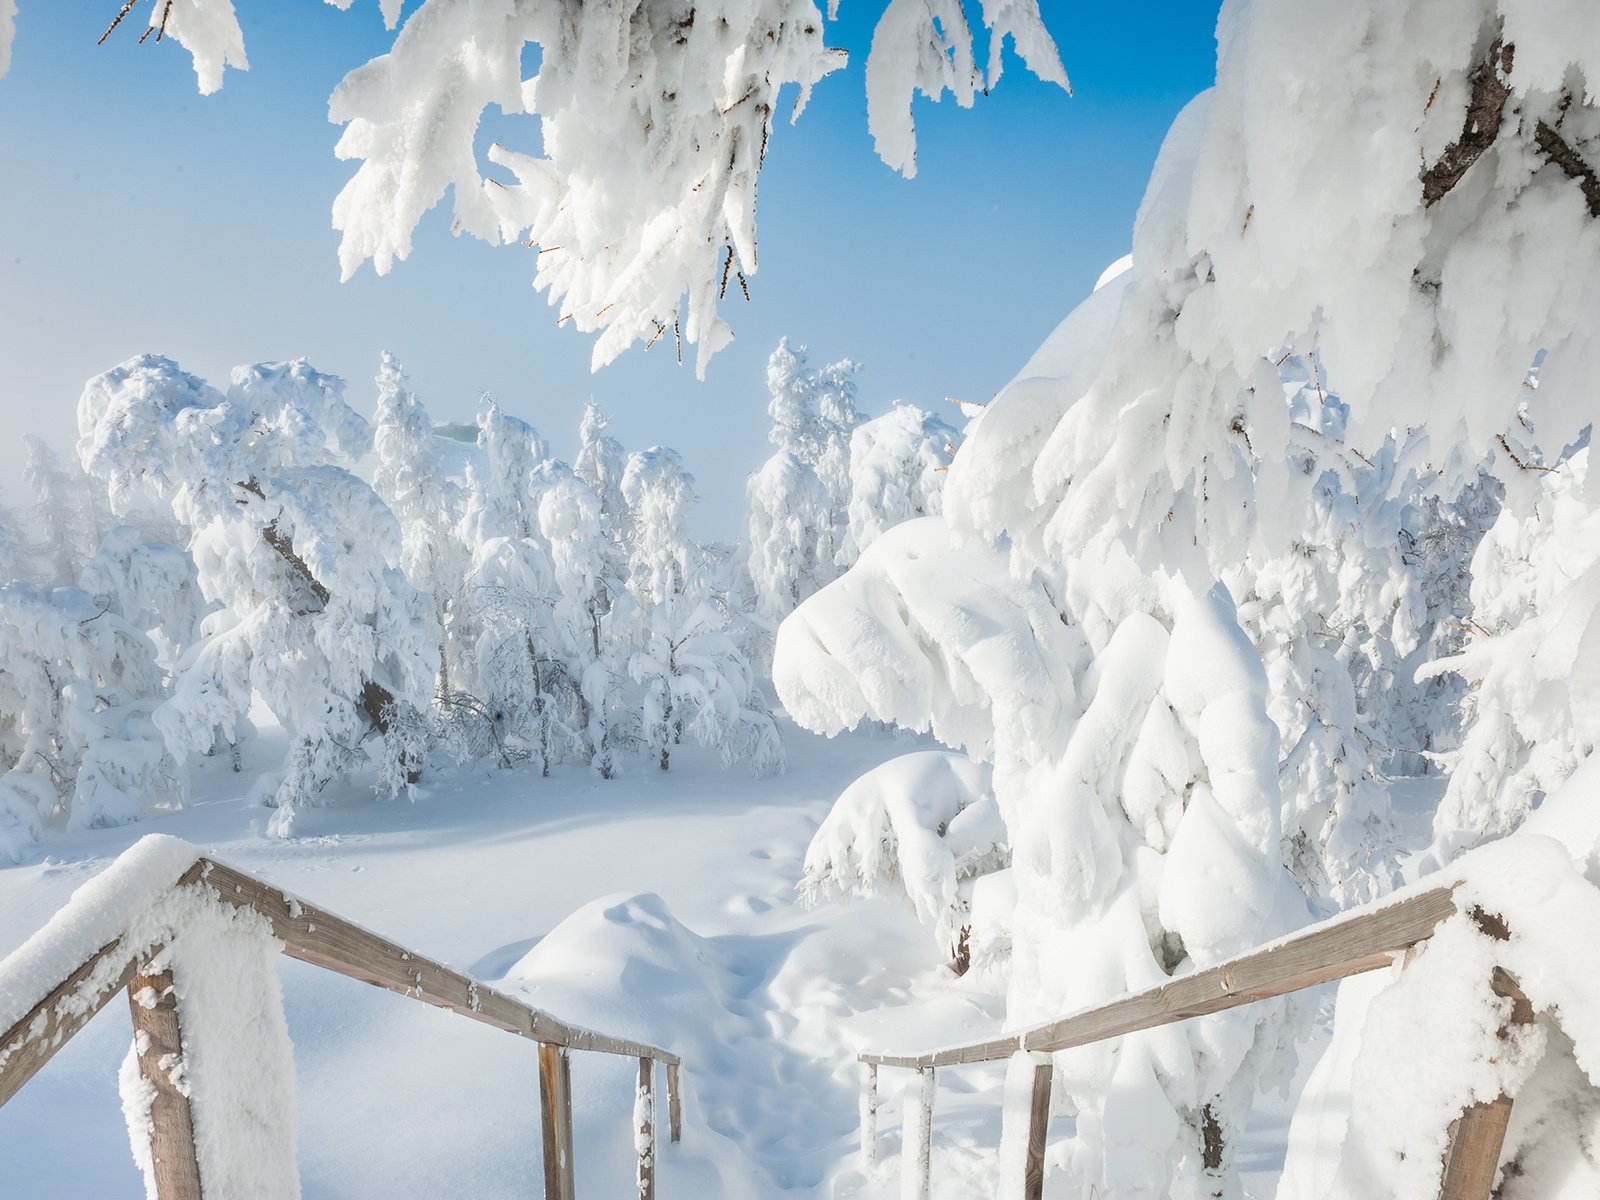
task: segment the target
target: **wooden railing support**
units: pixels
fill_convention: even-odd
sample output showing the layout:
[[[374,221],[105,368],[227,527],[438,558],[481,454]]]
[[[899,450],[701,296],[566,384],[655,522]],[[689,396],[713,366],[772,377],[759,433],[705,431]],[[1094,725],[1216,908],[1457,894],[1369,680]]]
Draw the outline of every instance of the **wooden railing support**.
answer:
[[[636,1178],[637,1190],[640,1200],[654,1200],[656,1120],[653,1081],[653,1060],[643,1056],[639,1061],[638,1086],[636,1109],[638,1162]]]
[[[48,928],[0,963],[7,967],[43,955],[61,966],[83,952],[81,963],[0,1033],[0,1107],[4,1104],[119,991],[128,990],[139,1072],[154,1096],[148,1118],[158,1200],[202,1200],[202,1180],[194,1143],[193,1116],[183,1077],[183,1036],[170,972],[149,970],[160,949],[149,945],[150,932],[134,933],[146,905],[161,896],[190,891],[265,918],[285,955],[538,1042],[547,1200],[575,1200],[570,1049],[634,1058],[639,1064],[638,1131],[642,1145],[638,1179],[640,1200],[652,1200],[657,1156],[654,1064],[666,1064],[671,1141],[681,1140],[680,1059],[668,1049],[575,1026],[244,873],[199,855],[190,855],[166,892],[152,892],[134,867],[114,885],[140,898],[107,911],[126,910],[118,933],[92,953],[74,949],[75,937],[62,946],[59,931]],[[37,968],[30,965],[23,978],[30,981]]]
[[[870,1166],[877,1161],[878,1076],[877,1064],[865,1064],[859,1106],[860,1149],[864,1165]]]
[[[931,1193],[931,1156],[933,1107],[936,1091],[936,1070],[931,1067],[918,1067],[906,1088],[903,1116],[901,1200],[929,1200]]]
[[[202,1200],[203,1188],[195,1147],[192,1110],[183,1077],[184,1061],[181,1029],[171,970],[154,971],[147,962],[135,970],[127,989],[134,1034],[134,1048],[140,1076],[151,1090],[149,1151],[152,1157],[152,1173],[158,1200]]]
[[[539,1052],[545,1193],[546,1200],[575,1200],[570,1079],[570,1057],[565,1048],[541,1042]]]
[[[1044,1160],[1050,1111],[1054,1067],[1052,1058],[1047,1055],[1034,1065],[1023,1183],[1023,1200],[1042,1200],[1045,1169]]]
[[[1512,1097],[1502,1094],[1493,1101],[1469,1105],[1450,1127],[1441,1176],[1440,1200],[1490,1200],[1499,1166],[1499,1159],[1513,1104]],[[1509,972],[1495,966],[1489,983],[1496,995],[1511,1000],[1511,1013],[1499,1032],[1501,1040],[1510,1036],[1512,1027],[1530,1024],[1534,1018],[1532,1005]],[[1497,941],[1509,940],[1509,931],[1502,919],[1475,907],[1470,914],[1482,932]]]
[[[667,1067],[667,1079],[670,1139],[674,1144],[681,1140],[681,1107],[679,1087],[679,1063],[671,1060]]]

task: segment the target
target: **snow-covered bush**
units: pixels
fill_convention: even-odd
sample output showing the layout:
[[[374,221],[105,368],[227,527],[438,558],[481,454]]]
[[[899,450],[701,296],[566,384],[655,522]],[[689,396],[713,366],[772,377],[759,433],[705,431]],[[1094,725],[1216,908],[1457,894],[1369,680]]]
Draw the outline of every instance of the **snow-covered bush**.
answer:
[[[832,895],[865,896],[896,889],[903,892],[946,952],[957,955],[969,918],[973,880],[1005,866],[1010,857],[1006,832],[990,790],[987,768],[962,754],[924,750],[894,758],[859,777],[839,797],[809,845],[799,889],[804,902],[815,903]]]
[[[174,692],[153,716],[174,754],[208,753],[218,737],[237,738],[254,695],[259,696],[289,732],[292,741],[270,828],[283,836],[292,831],[295,814],[329,782],[365,759],[358,746],[369,731],[382,731],[390,704],[423,708],[431,699],[440,639],[431,604],[410,585],[399,566],[402,536],[393,515],[367,484],[331,460],[355,457],[370,448],[370,428],[344,403],[342,382],[301,361],[236,368],[226,396],[158,356],[144,354],[88,381],[79,405],[80,457],[87,471],[105,484],[119,516],[161,506],[186,528],[201,590],[217,608],[202,624],[203,637],[178,661]]]

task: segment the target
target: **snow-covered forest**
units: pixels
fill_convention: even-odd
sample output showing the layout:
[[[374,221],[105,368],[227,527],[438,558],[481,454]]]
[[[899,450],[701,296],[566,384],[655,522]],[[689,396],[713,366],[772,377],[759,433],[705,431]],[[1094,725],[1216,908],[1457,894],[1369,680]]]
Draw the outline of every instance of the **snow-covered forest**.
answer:
[[[1505,1200],[1600,1194],[1600,699],[1600,486],[1588,474],[1600,347],[1600,20],[1582,0],[1226,0],[1217,19],[1215,85],[1185,105],[1163,140],[1120,258],[988,400],[893,396],[874,376],[871,339],[816,354],[786,337],[747,390],[768,416],[763,458],[700,463],[664,445],[626,448],[595,401],[583,405],[569,464],[513,406],[484,395],[472,423],[435,420],[389,353],[370,384],[275,360],[208,382],[154,352],[85,367],[72,446],[33,440],[0,526],[0,897],[0,990],[42,920],[143,831],[177,832],[277,881],[377,866],[373,892],[329,877],[332,899],[372,925],[393,905],[441,955],[557,1011],[685,1045],[691,1140],[658,1156],[663,1194],[929,1197],[904,1165],[932,1138],[932,1196],[1120,1198],[1437,1197],[1463,1114],[1510,1111],[1489,1174]],[[454,230],[534,257],[534,282],[597,368],[660,344],[714,374],[758,265],[756,191],[781,94],[795,116],[845,63],[827,39],[836,1],[382,0],[393,48],[348,75],[329,101],[341,158],[359,163],[332,207],[342,274],[406,260],[425,214],[446,199]],[[1329,918],[1441,885],[1457,889],[1454,916],[1370,975],[940,1080],[939,1121],[919,1131],[914,1081],[876,1158],[855,1147],[857,1052],[948,1046],[1061,1017],[1201,971]],[[917,174],[916,96],[980,103],[1009,67],[1066,90],[1073,21],[1037,0],[888,0],[873,24],[861,131],[889,169]],[[351,1194],[342,1159],[369,1164],[371,1195],[405,1190],[358,1131],[327,1132],[365,1093],[338,1065],[380,1053],[342,1044],[326,987],[289,1020],[306,1062],[299,1194]],[[167,0],[112,12],[186,48],[204,94],[245,64],[244,32],[229,0]],[[1029,1131],[1016,1080],[1041,1064],[1054,1083],[1040,1186],[1001,1153]],[[737,542],[697,537],[695,475],[735,469],[747,479]],[[505,1151],[452,1117],[445,1134],[474,1195],[514,1194]],[[73,1124],[83,1089],[63,1080],[23,1109],[11,1146]],[[579,1157],[613,1159],[635,1134],[593,1101]],[[0,69],[26,53],[27,3],[0,0]],[[488,109],[538,129],[537,152],[478,137]],[[30,1165],[26,1195],[103,1182],[97,1150],[78,1184]],[[579,1183],[597,1197],[634,1186],[614,1163]]]

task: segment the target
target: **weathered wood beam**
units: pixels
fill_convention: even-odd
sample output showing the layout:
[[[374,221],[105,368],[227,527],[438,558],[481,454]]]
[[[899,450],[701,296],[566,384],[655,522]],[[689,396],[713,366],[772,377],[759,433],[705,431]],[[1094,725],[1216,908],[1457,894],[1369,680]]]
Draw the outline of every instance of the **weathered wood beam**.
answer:
[[[570,1058],[565,1048],[542,1042],[539,1048],[539,1059],[545,1200],[574,1200],[575,1194],[570,1077]]]
[[[625,1039],[614,1038],[569,1024],[484,985],[459,972],[231,868],[204,858],[184,881],[203,883],[225,902],[253,909],[268,918],[287,955],[539,1042],[630,1057],[649,1057],[675,1065],[677,1056],[661,1048]]]
[[[29,1080],[132,978],[135,967],[134,954],[125,948],[120,937],[93,954],[0,1037],[0,1105],[4,1104]]]
[[[152,1159],[151,1169],[157,1200],[203,1200],[202,1180],[196,1153],[193,1120],[188,1091],[182,1081],[183,1059],[182,1033],[171,971],[152,971],[147,963],[135,971],[127,989],[134,1034],[134,1050],[140,1076],[151,1090],[149,1151]]]
[[[1375,909],[1333,919],[1306,929],[1269,947],[1019,1033],[972,1044],[911,1055],[861,1054],[863,1062],[914,1069],[1003,1059],[1020,1049],[1051,1052],[1221,1011],[1390,965],[1392,957],[1430,936],[1436,924],[1456,911],[1450,888],[1436,888]]]
[[[901,1200],[929,1200],[931,1193],[931,1158],[933,1106],[936,1092],[936,1070],[931,1067],[919,1067],[907,1083],[903,1102]]]
[[[1492,1101],[1472,1104],[1450,1126],[1441,1175],[1440,1200],[1487,1200],[1491,1197],[1513,1104],[1513,1098],[1503,1093]],[[1495,994],[1512,1002],[1509,1017],[1497,1033],[1502,1040],[1510,1037],[1512,1027],[1530,1024],[1534,1018],[1533,1006],[1512,976],[1503,969],[1495,966],[1489,983]],[[1509,941],[1509,930],[1501,917],[1474,908],[1471,915],[1481,930],[1495,941]]]
[[[667,1062],[667,1075],[670,1140],[674,1143],[681,1141],[681,1105],[679,1085],[679,1063],[676,1056],[661,1060]]]
[[[877,1161],[878,1088],[878,1065],[869,1063],[865,1066],[859,1102],[859,1123],[860,1151],[864,1165],[870,1166]]]
[[[1044,1165],[1053,1078],[1053,1061],[1048,1057],[1034,1065],[1030,1111],[1023,1181],[1023,1200],[1042,1200],[1045,1169]]]
[[[637,1103],[636,1108],[638,1159],[636,1178],[637,1193],[641,1200],[653,1200],[655,1192],[656,1119],[653,1073],[654,1064],[651,1058],[639,1058]]]

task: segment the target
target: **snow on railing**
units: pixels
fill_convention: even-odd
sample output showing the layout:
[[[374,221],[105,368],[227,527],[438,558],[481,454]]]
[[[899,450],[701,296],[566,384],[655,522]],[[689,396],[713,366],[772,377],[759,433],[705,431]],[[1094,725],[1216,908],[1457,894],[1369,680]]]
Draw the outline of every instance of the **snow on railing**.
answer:
[[[1439,923],[1459,911],[1455,887],[1414,888],[1372,906],[1346,912],[1223,963],[1018,1032],[980,1041],[912,1053],[863,1053],[862,1153],[869,1165],[876,1157],[879,1067],[898,1067],[916,1072],[905,1088],[901,1196],[912,1200],[929,1197],[932,1120],[936,1068],[1010,1059],[1002,1133],[1000,1197],[1039,1200],[1043,1191],[1045,1145],[1053,1077],[1051,1053],[1244,1005],[1388,966],[1432,935]],[[1511,1107],[1509,1096],[1471,1106],[1451,1125],[1440,1194],[1442,1200],[1489,1200]],[[1492,985],[1497,994],[1513,999],[1513,1023],[1531,1021],[1533,1011],[1510,975],[1496,967]],[[1481,932],[1500,943],[1510,936],[1503,919],[1472,904],[1469,914]],[[1026,1138],[1017,1126],[1026,1119]]]
[[[82,887],[35,935],[0,963],[0,1106],[4,1104],[119,991],[127,990],[136,1037],[120,1083],[136,1157],[157,1200],[196,1200],[204,1194],[296,1195],[291,1051],[274,962],[279,952],[538,1042],[546,1200],[572,1200],[574,1189],[569,1050],[584,1050],[639,1059],[638,1087],[632,1111],[639,1197],[653,1197],[656,1160],[654,1066],[666,1066],[671,1141],[680,1140],[679,1056],[659,1047],[577,1027],[212,859],[173,837],[145,837]]]

